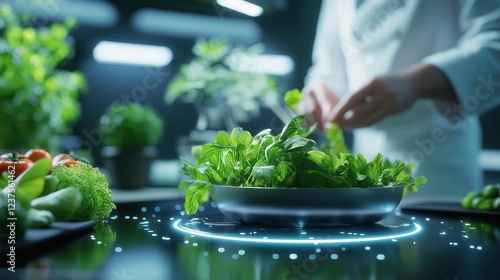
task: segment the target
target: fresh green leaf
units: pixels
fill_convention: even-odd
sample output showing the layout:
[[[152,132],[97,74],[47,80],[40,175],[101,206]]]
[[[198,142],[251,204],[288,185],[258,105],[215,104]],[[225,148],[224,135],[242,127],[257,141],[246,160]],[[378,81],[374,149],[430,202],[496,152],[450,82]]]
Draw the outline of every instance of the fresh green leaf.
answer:
[[[186,195],[184,207],[185,207],[186,214],[190,215],[196,213],[200,205],[208,201],[210,196],[210,184],[206,182],[196,181],[186,190]]]
[[[293,110],[295,110],[297,106],[303,98],[303,96],[300,90],[296,89],[291,89],[293,90],[290,90],[285,93],[284,98],[285,104]]]
[[[327,131],[325,135],[328,141],[322,145],[323,150],[330,149],[334,149],[332,150],[336,153],[346,153],[348,152],[348,148],[346,147],[344,138],[342,130],[339,126],[333,123],[327,123],[325,124]]]
[[[273,171],[277,168],[274,166],[259,166],[253,168],[252,176],[255,178],[255,185],[258,186],[263,187],[267,187],[271,185],[272,177],[273,179]]]
[[[296,135],[287,139],[284,143],[284,150],[289,152],[294,151],[301,151],[306,152],[313,148],[316,144],[314,140],[308,139],[298,135]]]
[[[216,136],[215,141],[215,143],[221,146],[228,146],[230,141],[230,135],[225,131],[219,131]]]
[[[283,142],[292,136],[296,135],[298,131],[301,131],[299,124],[300,123],[296,121],[298,117],[286,124],[285,125],[282,130],[277,140]]]
[[[33,199],[39,196],[43,192],[44,188],[45,180],[45,176],[48,174],[52,167],[51,160],[45,158],[37,161],[28,169],[15,179],[16,189],[17,192],[21,192],[27,195]]]

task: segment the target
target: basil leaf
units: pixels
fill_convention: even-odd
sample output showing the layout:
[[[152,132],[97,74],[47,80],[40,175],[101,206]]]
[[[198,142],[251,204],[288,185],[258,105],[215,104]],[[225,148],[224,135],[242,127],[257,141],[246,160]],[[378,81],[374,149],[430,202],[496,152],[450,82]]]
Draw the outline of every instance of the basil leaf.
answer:
[[[295,110],[297,106],[303,98],[303,96],[300,90],[296,89],[291,89],[293,90],[290,90],[285,93],[284,98],[285,104],[293,110]]]
[[[297,135],[295,135],[285,141],[283,145],[285,151],[301,151],[306,152],[314,147],[316,143],[313,140],[305,138],[301,136]]]
[[[210,196],[210,184],[206,182],[200,181],[194,181],[188,189],[187,188],[184,206],[186,214],[190,215],[196,213],[200,205],[208,201]]]

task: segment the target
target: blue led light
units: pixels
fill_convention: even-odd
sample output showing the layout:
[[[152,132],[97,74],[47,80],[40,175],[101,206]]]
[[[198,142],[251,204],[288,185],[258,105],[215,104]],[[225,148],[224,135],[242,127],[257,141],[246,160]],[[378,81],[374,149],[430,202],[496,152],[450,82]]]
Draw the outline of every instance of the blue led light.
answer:
[[[185,227],[181,223],[181,218],[173,223],[173,227],[177,230],[186,233],[207,238],[231,241],[249,242],[256,243],[275,243],[298,244],[321,244],[344,243],[352,243],[374,241],[389,240],[414,235],[421,231],[422,227],[414,222],[415,228],[408,232],[368,237],[369,236],[351,235],[344,238],[309,239],[300,239],[280,238],[270,237],[262,238],[242,235],[236,236],[229,236],[208,232],[201,231]]]

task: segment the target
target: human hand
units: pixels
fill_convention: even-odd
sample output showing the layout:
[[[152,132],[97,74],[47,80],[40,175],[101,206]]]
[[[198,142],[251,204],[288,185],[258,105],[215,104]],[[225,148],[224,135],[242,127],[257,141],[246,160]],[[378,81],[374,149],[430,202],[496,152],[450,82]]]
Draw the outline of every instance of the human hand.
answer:
[[[390,115],[404,110],[410,107],[418,97],[418,89],[413,86],[411,79],[408,79],[406,75],[386,75],[375,78],[365,86],[353,93],[342,98],[325,119],[331,121],[345,128],[357,128],[367,126],[373,124]]]
[[[306,115],[307,117],[305,121],[306,125],[310,126],[317,122],[318,124],[318,128],[325,132],[326,130],[325,124],[330,121],[327,119],[332,109],[336,106],[340,99],[323,83],[319,83],[304,89],[303,92],[304,97],[303,98],[295,110],[297,114],[302,115]]]

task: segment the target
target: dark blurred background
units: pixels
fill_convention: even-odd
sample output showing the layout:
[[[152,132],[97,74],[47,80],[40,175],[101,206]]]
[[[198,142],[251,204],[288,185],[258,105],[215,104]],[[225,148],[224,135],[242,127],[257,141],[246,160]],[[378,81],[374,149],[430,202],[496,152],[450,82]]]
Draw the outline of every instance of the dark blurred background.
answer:
[[[165,122],[165,135],[160,148],[160,158],[165,159],[177,158],[176,141],[178,137],[189,133],[195,125],[197,115],[192,105],[178,103],[168,106],[164,101],[164,93],[167,85],[181,64],[188,62],[192,57],[191,49],[197,38],[220,36],[228,39],[235,44],[249,45],[262,42],[265,46],[265,53],[289,56],[293,62],[293,68],[289,73],[278,76],[282,93],[291,88],[302,88],[303,79],[311,62],[311,54],[318,13],[321,4],[320,0],[305,1],[301,0],[255,0],[249,1],[263,7],[263,14],[254,18],[220,6],[215,0],[169,0],[165,1],[137,0],[122,1],[118,0],[93,0],[83,1],[57,0],[34,7],[28,5],[26,1],[8,0],[16,11],[31,12],[40,22],[60,20],[68,16],[74,16],[80,25],[72,34],[75,48],[75,56],[66,67],[71,70],[78,69],[84,73],[89,83],[89,91],[81,97],[83,112],[82,118],[74,127],[73,145],[79,146],[83,140],[99,162],[100,139],[96,129],[99,117],[113,101],[126,101],[134,92],[134,88],[143,85],[145,77],[153,78],[157,83],[138,97],[142,103],[151,104],[161,115]],[[101,41],[111,41],[163,46],[168,47],[173,55],[171,62],[163,67],[103,64],[96,61],[93,55],[94,48]],[[481,117],[484,129],[484,149],[500,149],[500,131],[498,121],[500,114],[500,107]],[[279,122],[270,110],[263,108],[259,117],[241,125],[246,129],[255,132],[268,127],[279,129]]]

